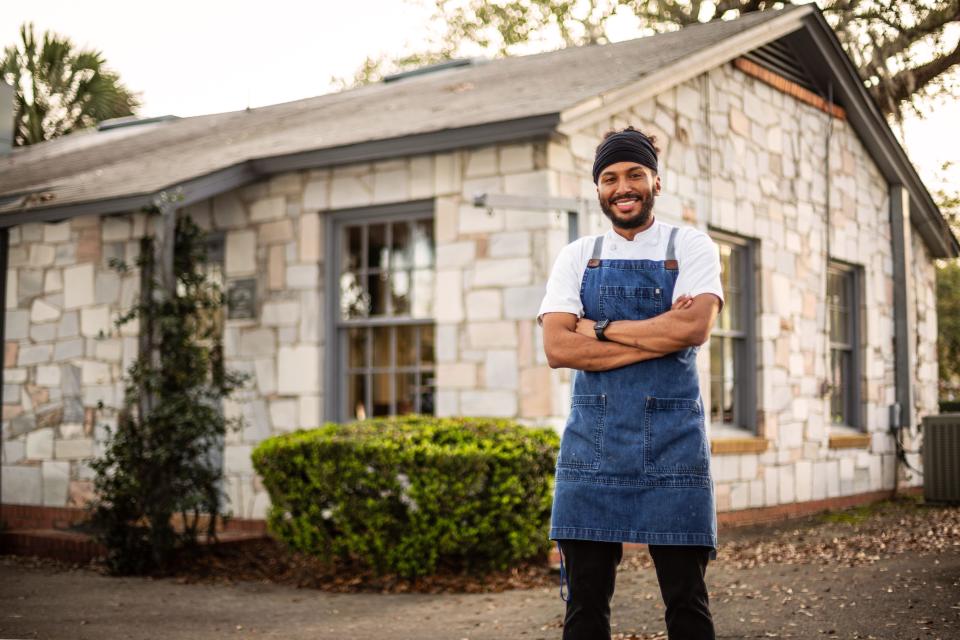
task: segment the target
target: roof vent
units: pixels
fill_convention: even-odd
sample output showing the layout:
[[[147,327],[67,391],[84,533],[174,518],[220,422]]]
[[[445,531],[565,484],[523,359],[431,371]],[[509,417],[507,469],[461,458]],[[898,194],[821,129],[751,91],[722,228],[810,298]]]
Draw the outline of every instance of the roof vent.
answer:
[[[448,69],[460,67],[472,66],[475,60],[468,58],[450,60],[410,70],[384,76],[382,82],[387,83],[394,82],[408,78],[432,73]]]
[[[179,119],[179,117],[174,115],[166,115],[147,118],[139,118],[135,116],[127,116],[105,120],[98,123],[97,130],[102,131],[126,127],[129,127],[159,122]]]

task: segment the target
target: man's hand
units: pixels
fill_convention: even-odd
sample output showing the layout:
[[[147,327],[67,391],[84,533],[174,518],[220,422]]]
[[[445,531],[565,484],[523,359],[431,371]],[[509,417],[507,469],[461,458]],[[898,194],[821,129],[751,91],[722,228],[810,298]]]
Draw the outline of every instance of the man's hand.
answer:
[[[577,323],[576,328],[576,332],[587,337],[596,339],[595,329],[596,321],[586,318],[580,318]],[[675,301],[671,307],[671,311],[686,309],[692,305],[694,298],[684,293]]]

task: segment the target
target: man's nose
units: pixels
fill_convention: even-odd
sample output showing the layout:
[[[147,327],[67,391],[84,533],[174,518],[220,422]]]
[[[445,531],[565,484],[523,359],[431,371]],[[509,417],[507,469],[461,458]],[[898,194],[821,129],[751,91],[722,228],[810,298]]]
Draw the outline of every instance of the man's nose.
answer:
[[[615,190],[614,195],[621,195],[629,192],[630,188],[628,180],[624,177],[618,179]]]

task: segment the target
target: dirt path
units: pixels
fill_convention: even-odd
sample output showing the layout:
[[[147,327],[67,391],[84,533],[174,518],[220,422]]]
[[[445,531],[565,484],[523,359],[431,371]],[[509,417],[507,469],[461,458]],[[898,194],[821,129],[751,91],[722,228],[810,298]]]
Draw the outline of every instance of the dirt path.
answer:
[[[482,594],[444,595],[363,593],[337,594],[266,583],[188,584],[173,579],[109,578],[87,569],[69,570],[27,559],[0,556],[0,638],[204,640],[229,637],[251,637],[323,640],[444,640],[559,639],[563,607],[555,587]],[[936,510],[901,505],[881,511],[861,511],[846,519],[813,519],[788,525],[761,527],[726,534],[718,560],[708,567],[707,579],[718,638],[868,638],[900,640],[919,638],[960,639],[960,509]],[[655,576],[645,549],[627,553],[619,575],[613,615],[615,637],[626,639],[665,638],[662,607]]]
[[[171,580],[105,577],[86,570],[63,571],[29,565],[21,560],[5,559],[0,567],[0,635],[4,638],[87,639],[207,639],[229,637],[377,640],[384,639],[488,640],[507,638],[559,638],[562,605],[554,588],[489,594],[451,595],[334,594],[266,584],[216,585],[180,584]],[[942,638],[960,638],[960,552],[921,557],[905,554],[864,567],[800,565],[733,569],[716,562],[709,568],[708,583],[719,638]],[[614,604],[614,632],[655,638],[663,630],[662,607],[653,570],[623,570]]]

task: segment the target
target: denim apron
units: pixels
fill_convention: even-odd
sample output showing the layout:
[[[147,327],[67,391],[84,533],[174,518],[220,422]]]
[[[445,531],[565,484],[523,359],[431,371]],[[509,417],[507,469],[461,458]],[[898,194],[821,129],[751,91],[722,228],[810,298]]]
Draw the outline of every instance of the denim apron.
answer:
[[[710,559],[716,559],[716,513],[708,444],[696,365],[697,347],[689,347],[661,357],[602,372],[575,371],[570,410],[558,456],[550,538],[674,545],[711,546]],[[644,320],[669,310],[679,270],[674,247],[677,228],[672,228],[665,261],[601,259],[603,236],[597,238],[582,280],[580,294],[586,317],[597,320]]]

